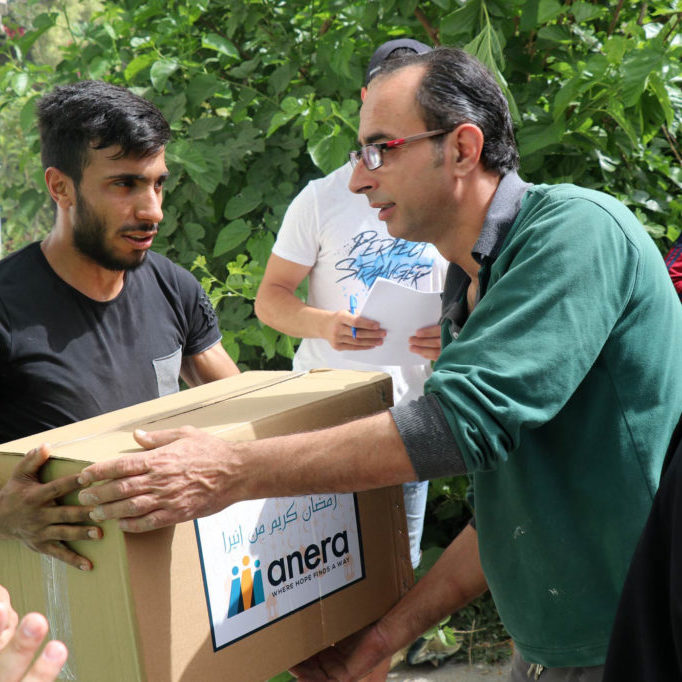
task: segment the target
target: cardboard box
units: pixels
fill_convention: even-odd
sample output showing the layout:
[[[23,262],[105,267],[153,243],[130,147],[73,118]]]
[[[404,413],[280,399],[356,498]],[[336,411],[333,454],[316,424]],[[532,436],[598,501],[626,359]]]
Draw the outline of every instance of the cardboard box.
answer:
[[[0,541],[0,582],[9,588],[17,612],[36,610],[47,614],[52,636],[67,642],[71,653],[61,679],[91,682],[265,680],[382,616],[411,584],[412,576],[400,486],[353,495],[319,495],[261,501],[260,507],[240,508],[258,503],[240,503],[212,517],[144,534],[123,534],[112,521],[105,523],[103,541],[74,543],[75,550],[91,558],[96,568],[87,574],[29,550],[16,541]],[[190,424],[228,440],[249,440],[333,425],[389,406],[391,399],[391,381],[385,374],[326,370],[307,373],[279,372],[251,372],[19,440],[0,445],[0,479],[5,480],[22,454],[43,441],[51,443],[55,457],[43,468],[46,480],[82,469],[85,465],[138,450],[132,436],[133,428],[160,429]]]

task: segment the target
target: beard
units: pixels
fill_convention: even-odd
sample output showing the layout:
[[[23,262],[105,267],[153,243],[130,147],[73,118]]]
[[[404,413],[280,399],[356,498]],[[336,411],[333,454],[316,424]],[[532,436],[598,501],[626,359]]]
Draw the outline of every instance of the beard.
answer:
[[[76,214],[73,229],[73,242],[75,247],[80,253],[104,268],[111,271],[128,271],[136,269],[144,262],[146,251],[136,251],[125,258],[113,252],[111,248],[107,246],[105,239],[106,233],[106,226],[104,221],[94,210],[77,190],[76,195]],[[146,226],[124,226],[120,231],[134,230],[139,231],[145,230],[150,231],[154,230],[155,226],[144,225]]]

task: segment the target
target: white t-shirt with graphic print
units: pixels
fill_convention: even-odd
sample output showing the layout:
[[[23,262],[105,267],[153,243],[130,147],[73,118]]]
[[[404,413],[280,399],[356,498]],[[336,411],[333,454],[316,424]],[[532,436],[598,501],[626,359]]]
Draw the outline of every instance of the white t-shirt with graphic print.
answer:
[[[350,296],[355,295],[360,309],[376,277],[383,277],[422,291],[442,291],[448,264],[433,245],[396,239],[390,236],[384,223],[377,218],[377,209],[370,209],[366,196],[353,194],[347,187],[352,172],[349,163],[323,178],[312,181],[301,191],[288,208],[272,252],[282,259],[313,268],[310,272],[307,303],[316,308],[331,310],[349,309]],[[295,355],[293,369],[306,370],[322,367],[389,372],[393,379],[395,404],[416,398],[423,393],[423,385],[430,373],[430,363],[426,360],[419,365],[383,367],[347,360],[324,339],[303,339]]]

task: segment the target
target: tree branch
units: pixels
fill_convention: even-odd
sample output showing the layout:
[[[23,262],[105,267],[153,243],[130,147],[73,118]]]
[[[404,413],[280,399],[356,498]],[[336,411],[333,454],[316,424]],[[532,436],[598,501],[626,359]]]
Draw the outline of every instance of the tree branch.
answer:
[[[414,11],[415,16],[420,22],[430,37],[433,42],[435,46],[440,46],[439,31],[431,24],[421,8],[416,7]]]
[[[674,141],[671,136],[665,124],[661,126],[661,127],[665,137],[679,165],[682,167],[682,156],[676,146]]]
[[[607,36],[611,36],[614,31],[618,21],[619,15],[622,9],[625,0],[619,0],[618,4],[616,9],[612,20],[607,32]]]

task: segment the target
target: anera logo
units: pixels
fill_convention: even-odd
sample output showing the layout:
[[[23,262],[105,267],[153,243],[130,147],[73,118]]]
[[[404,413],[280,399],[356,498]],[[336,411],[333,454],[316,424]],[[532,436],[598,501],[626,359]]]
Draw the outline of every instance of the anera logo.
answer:
[[[233,566],[232,572],[234,577],[231,582],[231,586],[228,613],[228,618],[232,617],[252,607],[264,602],[264,593],[262,577],[259,560],[254,561],[254,566],[255,570],[253,574],[249,566],[250,560],[249,556],[244,556],[242,560],[243,568],[239,577],[239,566]]]

